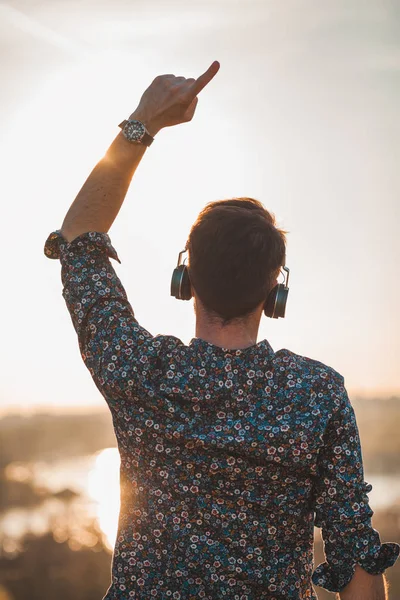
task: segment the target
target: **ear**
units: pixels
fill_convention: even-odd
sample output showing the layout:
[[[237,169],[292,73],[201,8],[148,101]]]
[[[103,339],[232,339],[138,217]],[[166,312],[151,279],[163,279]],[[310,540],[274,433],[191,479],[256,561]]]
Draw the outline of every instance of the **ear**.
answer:
[[[274,274],[274,285],[271,287],[276,287],[274,286],[278,285],[278,280],[279,276],[281,273],[282,267],[278,267]]]
[[[271,280],[271,285],[270,290],[272,290],[277,284],[278,286],[278,279],[280,272],[280,268],[278,268],[274,273]]]

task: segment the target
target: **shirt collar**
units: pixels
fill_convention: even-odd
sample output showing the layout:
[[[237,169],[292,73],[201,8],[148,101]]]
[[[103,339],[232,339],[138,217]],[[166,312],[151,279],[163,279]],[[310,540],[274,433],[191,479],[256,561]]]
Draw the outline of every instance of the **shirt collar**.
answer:
[[[246,357],[244,356],[254,355],[273,356],[274,352],[267,339],[262,340],[256,344],[242,349],[232,349],[220,347],[215,345],[200,338],[192,338],[189,343],[189,347],[190,347],[208,354],[239,356]]]

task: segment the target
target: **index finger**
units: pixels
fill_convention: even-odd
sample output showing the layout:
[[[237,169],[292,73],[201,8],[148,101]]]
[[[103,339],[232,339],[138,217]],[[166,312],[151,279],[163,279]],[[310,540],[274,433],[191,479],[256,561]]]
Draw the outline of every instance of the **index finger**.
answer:
[[[214,61],[208,69],[200,76],[197,79],[192,85],[190,91],[194,98],[198,93],[203,90],[204,87],[211,81],[218,71],[220,67],[220,63],[218,61]]]

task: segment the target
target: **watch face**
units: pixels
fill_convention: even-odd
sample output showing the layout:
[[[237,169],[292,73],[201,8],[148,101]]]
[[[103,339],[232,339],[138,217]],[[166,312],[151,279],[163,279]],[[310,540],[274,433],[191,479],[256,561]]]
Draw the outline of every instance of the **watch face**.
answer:
[[[141,122],[137,121],[128,121],[124,128],[124,133],[126,137],[129,141],[135,142],[140,142],[143,137],[145,133],[145,127]]]

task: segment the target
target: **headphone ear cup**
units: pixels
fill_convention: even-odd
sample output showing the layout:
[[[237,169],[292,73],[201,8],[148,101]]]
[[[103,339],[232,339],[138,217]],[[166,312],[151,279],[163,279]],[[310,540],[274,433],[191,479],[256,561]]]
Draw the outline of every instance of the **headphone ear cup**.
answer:
[[[187,266],[182,264],[174,269],[171,281],[171,295],[178,299],[186,300],[190,300],[192,297],[191,285],[189,276]]]
[[[288,296],[289,288],[282,284],[277,284],[271,291],[264,305],[264,312],[266,316],[273,318],[285,317],[286,304]]]

